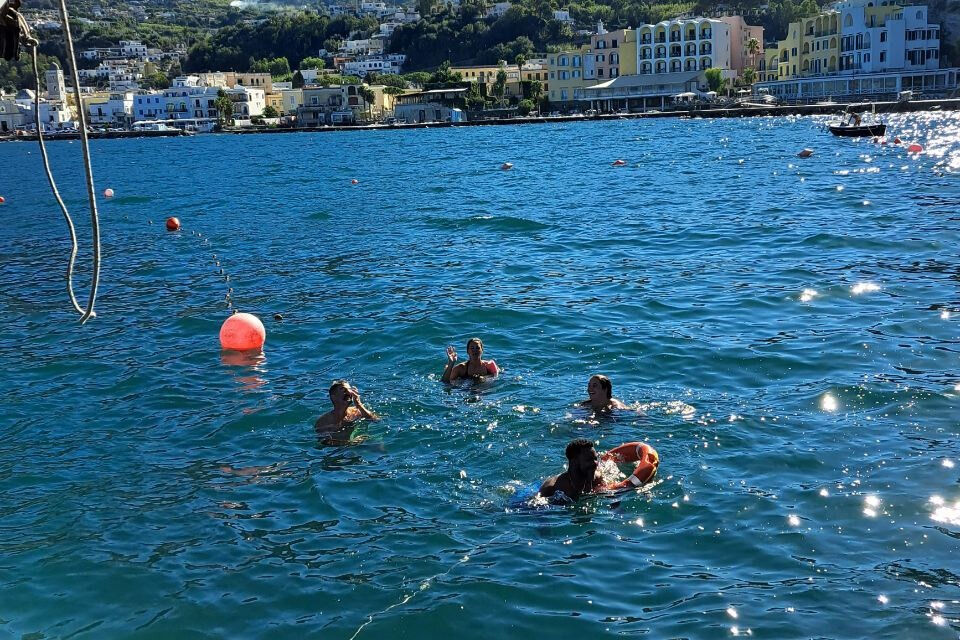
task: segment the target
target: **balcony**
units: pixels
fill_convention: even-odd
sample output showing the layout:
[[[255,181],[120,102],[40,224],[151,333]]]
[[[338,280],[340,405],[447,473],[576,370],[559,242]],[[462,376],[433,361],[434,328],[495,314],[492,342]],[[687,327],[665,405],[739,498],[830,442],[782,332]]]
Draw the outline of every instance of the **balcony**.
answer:
[[[648,35],[644,35],[641,40],[641,44],[651,44],[652,42],[652,38]]]
[[[654,41],[655,43],[662,44],[666,43],[666,40],[664,36],[658,36]]]
[[[712,30],[707,29],[701,32],[700,38],[703,39],[708,39],[712,38]]]
[[[670,42],[672,43],[681,42],[681,36],[679,32],[675,32],[677,33],[672,33],[670,36]]]

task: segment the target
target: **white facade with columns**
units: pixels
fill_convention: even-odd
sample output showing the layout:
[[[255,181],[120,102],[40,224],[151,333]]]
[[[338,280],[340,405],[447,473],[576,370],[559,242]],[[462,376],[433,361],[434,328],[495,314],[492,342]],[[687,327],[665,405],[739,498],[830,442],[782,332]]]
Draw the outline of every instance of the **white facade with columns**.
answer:
[[[731,46],[730,25],[719,20],[707,18],[692,18],[663,21],[654,25],[643,25],[637,29],[637,69],[639,74],[675,73],[716,68],[731,70]]]

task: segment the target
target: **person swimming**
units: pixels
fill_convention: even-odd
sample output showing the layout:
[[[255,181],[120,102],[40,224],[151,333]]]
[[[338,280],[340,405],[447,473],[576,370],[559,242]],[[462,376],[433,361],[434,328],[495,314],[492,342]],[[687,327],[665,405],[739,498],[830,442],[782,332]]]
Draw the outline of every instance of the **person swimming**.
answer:
[[[367,419],[373,421],[379,421],[379,416],[365,406],[362,402],[358,391],[345,380],[335,380],[329,389],[329,395],[334,408],[318,418],[314,426],[318,435],[324,436],[325,440],[340,442],[350,442],[354,424],[361,419]]]
[[[538,493],[541,497],[548,498],[560,493],[573,500],[579,499],[582,495],[635,487],[648,482],[655,476],[660,462],[658,453],[650,446],[640,442],[631,442],[623,444],[601,455],[597,453],[591,440],[581,438],[571,441],[565,449],[568,465],[567,470],[544,481]],[[605,482],[600,472],[600,460],[610,460],[618,464],[626,462],[638,462],[631,476],[619,482]]]
[[[452,345],[446,348],[447,360],[441,379],[444,383],[451,383],[463,378],[471,378],[478,381],[482,380],[489,376],[496,376],[500,371],[494,360],[482,361],[483,343],[479,338],[474,337],[468,340],[466,346],[468,357],[468,361],[459,363],[456,351]]]
[[[617,409],[628,409],[627,405],[612,395],[612,382],[607,376],[596,374],[591,377],[588,382],[587,389],[588,399],[579,403],[579,406],[591,408],[595,411],[603,411],[608,412]]]

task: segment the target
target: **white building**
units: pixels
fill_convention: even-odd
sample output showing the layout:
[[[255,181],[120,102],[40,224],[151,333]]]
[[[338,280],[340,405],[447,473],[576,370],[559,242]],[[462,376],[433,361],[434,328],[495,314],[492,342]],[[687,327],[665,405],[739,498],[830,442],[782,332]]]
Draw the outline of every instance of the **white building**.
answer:
[[[127,126],[133,122],[133,113],[134,93],[129,92],[113,92],[109,94],[108,99],[104,102],[88,102],[88,113],[90,125],[118,126]]]
[[[227,95],[234,104],[233,111],[234,117],[238,119],[246,119],[254,117],[261,116],[266,106],[265,101],[265,92],[261,89],[253,88],[239,85],[226,90]]]
[[[346,62],[342,66],[342,73],[349,75],[355,75],[361,77],[365,77],[368,73],[389,74],[399,74],[406,59],[405,54],[387,54],[389,55],[369,56],[365,56],[358,59]]]
[[[384,45],[382,38],[371,38],[369,39],[344,40],[340,47],[340,52],[349,55],[375,55],[383,53]]]
[[[51,63],[45,74],[46,78],[46,99],[50,101],[64,101],[66,98],[66,94],[64,78],[62,71],[56,63]]]
[[[134,96],[133,107],[134,121],[166,119],[166,100],[164,95],[159,92],[142,92]]]
[[[575,23],[571,16],[569,10],[565,9],[561,10],[553,10],[553,19],[564,24],[572,26]]]
[[[655,25],[644,25],[637,29],[637,68],[639,74],[675,73],[716,68],[731,70],[731,43],[729,25],[719,20],[706,18],[665,20]]]
[[[25,128],[29,124],[33,123],[34,119],[33,112],[31,108],[22,104],[12,95],[0,96],[0,132],[6,133]]]
[[[850,0],[834,5],[840,14],[841,35],[840,46],[839,71],[851,71],[871,73],[895,70],[927,70],[939,68],[940,33],[939,25],[928,23],[928,8],[924,6],[904,6],[888,17],[879,16],[873,11],[874,5],[889,6],[894,2],[867,0]]]
[[[511,7],[511,2],[497,2],[491,7],[486,11],[485,17],[501,18]]]

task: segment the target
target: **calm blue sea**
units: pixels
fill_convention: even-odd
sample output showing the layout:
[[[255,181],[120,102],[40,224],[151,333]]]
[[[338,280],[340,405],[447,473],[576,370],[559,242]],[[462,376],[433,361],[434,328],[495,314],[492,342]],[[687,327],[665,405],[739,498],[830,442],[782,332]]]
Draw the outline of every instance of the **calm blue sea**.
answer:
[[[913,158],[898,146],[834,138],[813,118],[623,121],[431,130],[94,141],[92,148],[98,192],[110,186],[117,196],[102,200],[103,270],[97,318],[80,327],[65,294],[68,232],[47,186],[35,143],[0,144],[0,319],[0,637],[30,639],[556,638],[619,636],[698,638],[957,638],[960,625],[960,114],[923,113],[888,117],[891,134],[927,147]],[[657,447],[663,460],[658,481],[643,490],[561,506],[527,509],[526,500],[544,477],[562,470],[568,440],[589,437],[602,449],[639,438]],[[318,442],[311,423],[329,408],[327,386],[343,376],[383,418],[357,446],[331,447]],[[53,165],[81,233],[76,294],[86,301],[91,250],[79,143],[50,143]],[[491,384],[448,389],[438,381],[447,343],[459,349],[476,334],[505,373]],[[242,360],[220,352],[217,329],[233,308],[260,315],[269,333],[262,359]],[[599,421],[573,406],[597,372],[611,376],[616,396],[639,409]],[[163,231],[170,214],[183,221],[181,233]]]

